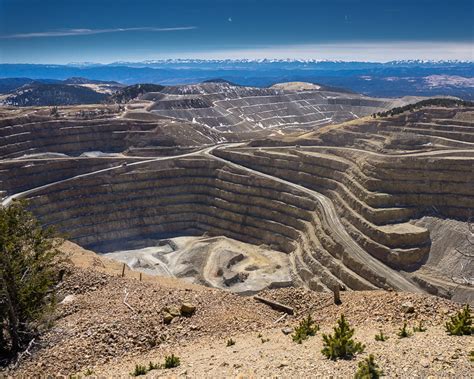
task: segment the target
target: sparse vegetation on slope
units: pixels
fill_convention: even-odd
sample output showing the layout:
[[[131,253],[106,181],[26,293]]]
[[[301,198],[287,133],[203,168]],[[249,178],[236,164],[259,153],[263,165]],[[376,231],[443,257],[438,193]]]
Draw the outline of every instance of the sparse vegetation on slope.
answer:
[[[1,319],[0,342],[0,357],[12,357],[20,351],[26,349],[41,328],[47,326],[48,321],[45,316],[54,309],[55,299],[54,285],[57,278],[57,261],[59,241],[51,229],[43,229],[33,215],[25,210],[24,203],[16,201],[10,207],[0,207],[0,315]]]
[[[381,376],[383,376],[383,371],[379,369],[378,365],[375,362],[374,356],[371,354],[361,362],[359,362],[357,371],[354,378],[357,379],[377,379]]]
[[[170,355],[165,357],[165,362],[163,366],[163,368],[168,369],[175,368],[179,366],[180,366],[180,358],[176,356],[173,354]]]
[[[382,330],[381,330],[378,332],[380,333],[375,335],[375,340],[378,341],[384,342],[385,341],[389,339],[389,337],[384,334]]]
[[[422,100],[418,102],[400,107],[396,107],[389,110],[383,112],[379,112],[372,115],[374,117],[376,116],[381,117],[394,116],[408,111],[412,111],[420,109],[424,107],[435,106],[448,108],[451,107],[467,106],[470,107],[474,106],[474,102],[457,99],[449,98],[432,98],[430,99]]]
[[[231,346],[235,345],[236,341],[231,338],[227,340],[226,345],[227,347],[231,347]]]
[[[150,92],[159,92],[165,87],[161,85],[155,84],[137,84],[125,87],[119,90],[110,97],[109,101],[117,103],[126,103],[136,98],[145,93]]]
[[[295,328],[295,332],[292,336],[292,340],[300,344],[311,336],[315,336],[318,330],[319,332],[319,327],[316,323],[312,318],[309,313],[308,316],[300,321],[299,325]]]
[[[427,329],[424,327],[423,322],[424,321],[420,320],[417,326],[413,327],[413,330],[415,333],[420,332],[426,332]]]
[[[364,351],[364,346],[362,343],[354,341],[352,338],[355,331],[353,327],[352,329],[343,314],[337,322],[337,326],[333,327],[334,333],[331,335],[323,334],[324,346],[321,352],[329,359],[333,360],[342,359],[351,359],[356,354]]]
[[[404,322],[403,326],[400,328],[397,334],[399,338],[407,338],[411,336],[412,335],[407,328],[407,322]]]
[[[173,352],[178,356],[189,376],[235,376],[254,368],[257,377],[265,376],[270,369],[290,377],[307,377],[313,375],[346,377],[354,375],[357,362],[338,363],[318,353],[323,347],[324,342],[320,337],[309,338],[302,344],[295,343],[281,330],[295,322],[293,316],[286,316],[284,321],[274,322],[282,317],[281,313],[251,298],[194,285],[176,279],[145,276],[140,283],[138,273],[127,269],[125,277],[121,277],[122,265],[67,243],[67,251],[73,262],[83,268],[70,267],[62,282],[58,284],[58,299],[65,298],[57,308],[55,326],[40,336],[31,356],[25,356],[16,370],[9,372],[14,377],[28,377],[34,374],[67,376],[72,374],[83,377],[87,368],[92,368],[96,377],[118,377],[133,372],[137,363],[149,369],[149,363],[163,365],[165,356]],[[450,361],[456,375],[461,373],[469,363],[468,358],[451,360],[451,356],[466,344],[464,337],[449,337],[444,332],[445,313],[456,311],[458,305],[448,300],[426,295],[377,291],[349,291],[341,293],[342,305],[333,304],[332,295],[296,288],[265,290],[263,296],[293,307],[300,316],[310,314],[325,332],[343,312],[356,330],[358,341],[366,345],[369,352],[375,352],[382,347],[385,352],[383,370],[390,376],[408,374],[404,370],[408,365],[411,374],[424,377],[435,374],[445,360]],[[408,344],[399,344],[396,338],[390,339],[382,345],[372,339],[377,330],[394,330],[406,316],[398,310],[408,300],[414,305],[417,319],[422,319],[429,327],[423,338],[414,339]],[[194,302],[198,311],[190,318],[183,317],[168,325],[164,325],[159,315],[164,306],[178,306],[182,302]],[[413,354],[413,350],[428,351],[434,356],[443,355],[442,360],[433,362],[429,369],[419,365]],[[226,348],[226,342],[231,337],[238,342],[234,347]],[[124,304],[124,287],[129,294],[127,301],[134,311]],[[151,371],[150,376],[166,375],[165,371]],[[271,340],[261,344],[261,338]]]
[[[466,304],[464,308],[459,311],[454,315],[451,318],[446,324],[446,329],[449,334],[458,336],[465,335],[470,335],[474,333],[474,328],[472,324],[472,316],[470,312],[470,307]]]
[[[149,372],[154,370],[175,368],[180,366],[180,358],[172,354],[165,357],[163,364],[155,363],[151,361],[147,364],[149,365],[136,364],[134,370],[129,374],[135,377],[145,375]]]

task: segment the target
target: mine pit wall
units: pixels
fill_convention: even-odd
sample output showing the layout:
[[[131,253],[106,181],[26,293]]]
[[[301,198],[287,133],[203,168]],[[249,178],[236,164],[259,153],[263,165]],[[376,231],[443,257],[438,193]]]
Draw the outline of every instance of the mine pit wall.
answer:
[[[0,188],[5,195],[11,195],[44,185],[60,181],[75,176],[119,165],[130,161],[130,159],[110,158],[87,158],[67,158],[45,159],[12,160],[6,161],[0,161]]]
[[[256,122],[266,128],[275,126],[296,124],[307,125],[322,123],[324,124],[355,119],[354,113],[358,116],[365,116],[388,108],[391,102],[375,99],[363,98],[358,95],[343,95],[351,98],[336,98],[342,94],[328,92],[314,91],[292,92],[278,92],[271,90],[266,92],[237,89],[238,93],[224,93],[220,89],[218,94],[199,94],[199,98],[189,97],[190,92],[179,98],[173,97],[159,100],[149,107],[149,111],[162,116],[191,121],[195,120],[199,123],[225,130],[254,130]]]
[[[365,268],[363,262],[355,261],[331,236],[332,232],[319,217],[315,202],[300,192],[268,179],[249,175],[244,172],[232,169],[215,160],[194,158],[194,160],[178,159],[172,162],[158,162],[132,167],[118,167],[111,172],[69,180],[39,191],[29,198],[29,207],[45,225],[54,225],[74,242],[98,252],[105,252],[126,247],[126,241],[185,235],[221,235],[257,245],[266,244],[274,249],[288,253],[293,264],[294,282],[319,290],[327,291],[336,284],[343,284],[350,289],[363,289],[386,288],[385,279]]]
[[[346,125],[342,128],[331,129],[319,136],[324,145],[337,146],[350,146],[367,147],[368,150],[376,151],[381,147],[372,142],[376,140],[386,142],[386,138],[395,135],[402,137],[413,136],[439,145],[462,148],[472,148],[474,140],[474,125],[472,121],[472,115],[473,109],[468,107],[455,109],[426,108],[410,113],[406,113],[389,117],[372,119],[365,122],[352,125]],[[396,149],[403,150],[417,149],[421,147],[397,144]],[[301,140],[299,144],[307,144],[306,140]],[[467,115],[466,120],[457,120]]]
[[[388,193],[393,204],[416,208],[422,211],[433,207],[443,216],[467,220],[474,210],[474,156],[472,157],[408,157],[400,159],[387,158],[368,162],[360,169],[368,175],[373,175],[366,183],[368,190]]]
[[[293,159],[281,159],[266,157],[258,155],[254,156],[238,152],[220,151],[215,153],[227,159],[252,168],[304,186],[327,195],[335,202],[336,210],[342,215],[346,225],[355,225],[357,233],[352,233],[367,251],[384,262],[396,268],[413,264],[420,260],[420,256],[427,253],[423,246],[416,245],[420,243],[424,244],[427,238],[426,231],[419,231],[422,233],[402,234],[399,239],[400,245],[395,245],[399,233],[387,232],[363,218],[349,206],[337,192],[337,188],[340,184],[324,175],[332,175],[336,170],[319,169],[318,166],[308,166],[300,162],[294,155]],[[392,255],[392,248],[399,247],[405,250]]]
[[[114,119],[98,120],[52,120],[22,124],[16,123],[0,128],[0,157],[7,158],[17,157],[28,154],[51,152],[62,153],[70,155],[78,155],[86,151],[121,152],[127,149],[129,140],[134,134],[153,130],[157,124],[153,122],[142,122],[130,120]]]
[[[368,252],[392,267],[407,269],[423,261],[429,251],[430,239],[428,230],[406,223],[410,219],[420,217],[423,213],[437,211],[448,217],[469,217],[474,207],[474,172],[471,158],[460,158],[456,160],[455,171],[452,159],[448,157],[403,157],[398,159],[394,157],[381,157],[374,159],[355,157],[349,153],[342,159],[334,155],[322,154],[311,155],[305,152],[280,153],[241,149],[241,151],[216,150],[214,154],[234,162],[305,186],[327,195],[333,200],[345,226],[353,238]],[[420,174],[423,170],[427,171],[424,175]],[[372,177],[376,172],[378,177]]]
[[[296,228],[302,228],[302,224],[297,218],[302,206],[311,209],[311,203],[291,193],[277,191],[270,183],[263,183],[222,169],[222,165],[206,160],[195,162],[182,159],[171,167],[156,170],[152,167],[136,169],[120,168],[113,173],[82,178],[70,181],[39,192],[30,198],[30,207],[45,224],[55,224],[70,235],[71,239],[87,247],[97,246],[110,240],[137,238],[162,233],[181,233],[183,223],[205,232],[213,232],[253,243],[266,244],[288,253],[293,250],[293,240],[299,239]],[[248,187],[250,181],[255,184]]]

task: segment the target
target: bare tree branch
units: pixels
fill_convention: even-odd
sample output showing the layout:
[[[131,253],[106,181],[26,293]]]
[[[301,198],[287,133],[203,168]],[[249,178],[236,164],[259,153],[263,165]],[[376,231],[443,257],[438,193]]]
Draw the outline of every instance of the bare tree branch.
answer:
[[[124,291],[125,295],[123,300],[123,304],[127,306],[131,311],[136,312],[136,311],[127,301],[129,294],[129,293],[125,287]]]
[[[13,364],[13,369],[15,369],[19,364],[24,355],[32,356],[29,350],[30,350],[35,342],[35,338],[33,338],[29,343],[27,347],[23,352],[19,353],[16,361],[14,365]]]

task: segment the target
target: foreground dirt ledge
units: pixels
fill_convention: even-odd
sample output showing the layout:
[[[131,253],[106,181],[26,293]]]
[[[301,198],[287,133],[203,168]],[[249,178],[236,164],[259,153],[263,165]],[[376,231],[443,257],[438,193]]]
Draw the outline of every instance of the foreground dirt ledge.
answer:
[[[432,296],[382,291],[343,292],[340,307],[333,304],[331,295],[294,288],[263,291],[261,295],[295,308],[295,314],[275,323],[283,314],[248,297],[241,297],[227,292],[184,283],[173,279],[146,277],[140,283],[137,273],[128,272],[125,278],[117,276],[118,264],[77,248],[72,253],[75,264],[59,287],[60,295],[66,299],[58,308],[54,327],[41,336],[30,357],[24,360],[16,371],[6,374],[14,377],[83,375],[88,370],[101,377],[127,377],[136,365],[162,361],[164,356],[173,353],[181,356],[182,366],[172,370],[152,370],[148,377],[173,376],[210,377],[247,376],[273,376],[278,377],[322,375],[352,376],[359,360],[370,353],[375,354],[377,361],[388,376],[461,376],[473,370],[468,355],[474,347],[471,336],[453,337],[446,334],[443,326],[449,315],[459,308],[459,304]],[[356,329],[356,338],[367,345],[366,352],[354,360],[333,362],[326,360],[320,353],[322,345],[321,333],[328,333],[342,312]],[[299,346],[280,330],[285,327],[293,327],[309,312],[321,326],[321,332]],[[197,309],[191,317],[177,317],[168,325],[163,323],[162,308],[179,306],[184,302],[192,303]],[[405,319],[412,328],[422,319],[428,330],[407,339],[400,339],[395,335]],[[381,328],[390,338],[385,342],[376,342],[373,337]],[[226,347],[226,340],[232,337],[237,342],[233,347]],[[414,308],[413,313],[405,313],[407,302]],[[127,292],[127,300],[129,307],[123,303]]]

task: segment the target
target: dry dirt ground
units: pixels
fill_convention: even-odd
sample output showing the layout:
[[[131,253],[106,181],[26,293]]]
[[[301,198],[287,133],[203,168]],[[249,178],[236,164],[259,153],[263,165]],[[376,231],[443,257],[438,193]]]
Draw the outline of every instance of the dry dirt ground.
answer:
[[[263,377],[297,378],[322,376],[352,377],[360,360],[371,352],[388,377],[473,377],[474,370],[468,355],[474,348],[472,336],[456,337],[447,335],[443,326],[449,315],[460,308],[460,304],[432,296],[382,291],[342,292],[342,305],[334,305],[331,295],[294,288],[263,291],[260,296],[271,298],[294,308],[296,314],[275,322],[284,315],[253,299],[172,279],[145,276],[140,283],[137,272],[126,271],[125,278],[120,277],[121,265],[88,252],[68,242],[64,249],[69,253],[74,264],[58,288],[62,301],[56,313],[53,327],[36,340],[30,356],[25,358],[16,370],[3,373],[11,377],[66,377],[70,375],[85,377],[86,372],[96,377],[127,377],[137,364],[162,363],[164,356],[173,353],[181,358],[181,366],[169,370],[159,369],[148,372],[148,377],[238,377],[242,378]],[[365,352],[353,360],[332,362],[319,353],[322,347],[321,333],[329,332],[342,312],[356,329],[355,338],[366,344]],[[293,327],[307,314],[311,314],[322,330],[299,346],[281,328]],[[185,301],[197,306],[195,314],[189,317],[177,317],[168,325],[163,323],[162,308],[180,306]],[[395,334],[405,319],[412,328],[422,319],[428,331],[400,340]],[[390,338],[384,342],[374,341],[374,335],[382,328]],[[404,313],[402,305],[409,301],[414,309],[413,313]],[[236,341],[235,345],[226,347],[229,337]]]

